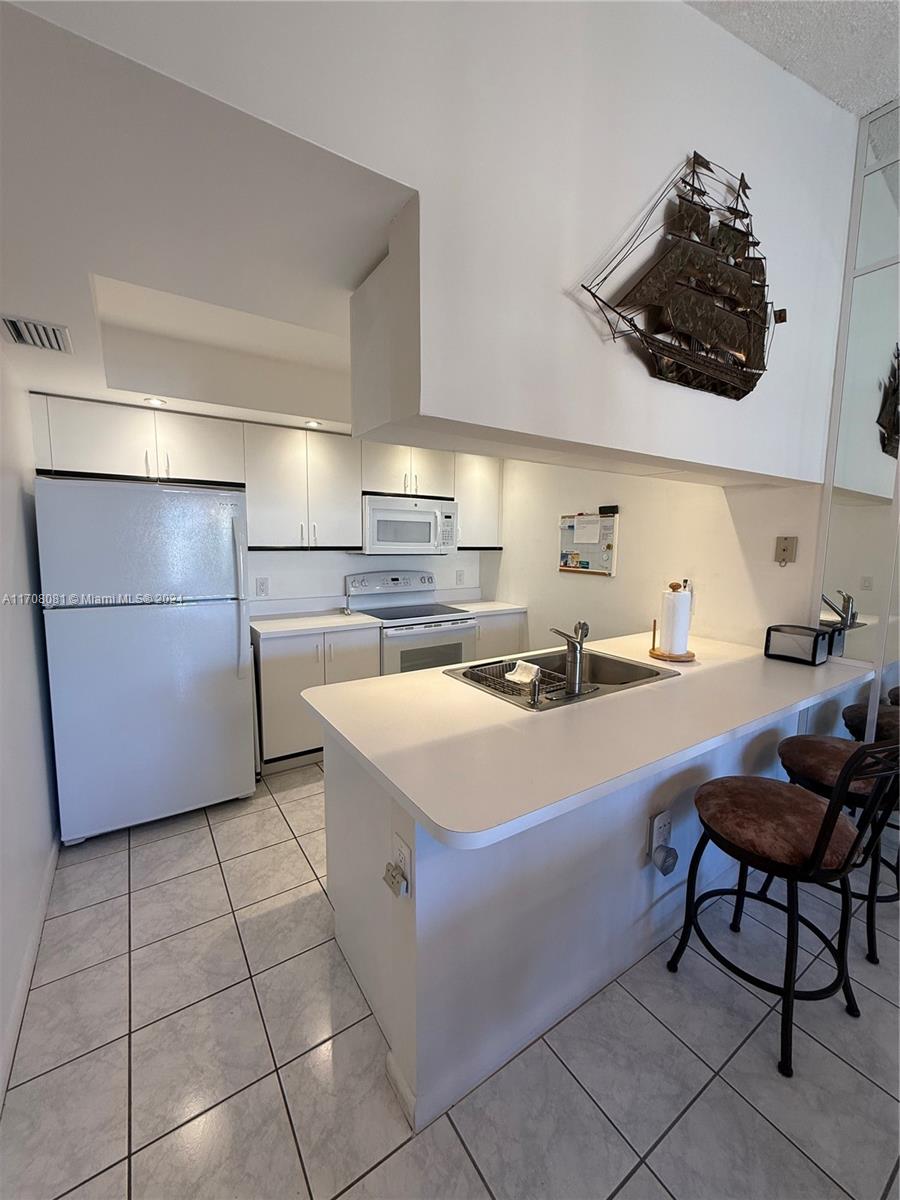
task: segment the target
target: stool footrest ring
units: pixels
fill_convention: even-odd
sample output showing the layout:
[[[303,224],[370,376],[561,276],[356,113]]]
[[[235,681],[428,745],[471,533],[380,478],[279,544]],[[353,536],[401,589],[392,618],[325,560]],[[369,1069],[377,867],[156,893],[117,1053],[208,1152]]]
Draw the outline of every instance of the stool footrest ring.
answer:
[[[696,897],[693,910],[690,916],[691,925],[701,942],[712,957],[743,981],[771,994],[784,997],[784,987],[763,979],[745,970],[724,954],[713,944],[700,925],[699,918],[701,907],[710,900],[725,896],[738,896],[738,888],[719,888],[709,890]],[[795,1000],[813,1000],[824,999],[834,995],[840,990],[844,982],[840,966],[837,947],[828,935],[802,914],[798,914],[798,921],[816,936],[828,950],[834,960],[836,971],[834,980],[826,986],[816,989],[794,989]],[[787,914],[787,906],[771,897],[747,890],[745,899],[759,902]]]

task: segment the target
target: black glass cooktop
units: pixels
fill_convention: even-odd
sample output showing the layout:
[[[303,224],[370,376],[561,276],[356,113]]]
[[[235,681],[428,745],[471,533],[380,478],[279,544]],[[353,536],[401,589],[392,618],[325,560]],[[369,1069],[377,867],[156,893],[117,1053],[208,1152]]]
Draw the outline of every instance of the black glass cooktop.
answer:
[[[450,615],[469,616],[464,610],[441,604],[428,604],[426,605],[415,605],[380,608],[368,608],[355,610],[377,619],[390,623],[399,623],[412,620]]]

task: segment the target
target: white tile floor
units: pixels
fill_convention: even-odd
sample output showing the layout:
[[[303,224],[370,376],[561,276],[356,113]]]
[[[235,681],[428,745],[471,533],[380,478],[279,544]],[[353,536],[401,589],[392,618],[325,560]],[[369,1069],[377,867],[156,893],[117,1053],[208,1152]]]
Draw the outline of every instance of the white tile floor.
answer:
[[[62,850],[0,1127],[0,1193],[9,1200],[291,1200],[486,1200],[606,1200],[784,1200],[897,1198],[898,1080],[898,934],[896,905],[880,909],[881,965],[865,962],[864,927],[855,917],[852,970],[862,1017],[852,1021],[839,999],[798,1005],[793,1080],[776,1074],[778,1013],[770,998],[734,980],[694,947],[688,950],[675,977],[664,968],[674,942],[659,946],[414,1138],[384,1075],[385,1040],[333,938],[333,914],[326,894],[323,774],[312,765],[271,778],[251,797]],[[774,912],[748,903],[740,952],[756,973],[779,972],[784,943]],[[825,927],[836,925],[834,895],[805,893],[801,909]],[[829,968],[805,939],[800,963],[810,987],[827,980]],[[724,900],[704,917],[704,928],[735,945]]]

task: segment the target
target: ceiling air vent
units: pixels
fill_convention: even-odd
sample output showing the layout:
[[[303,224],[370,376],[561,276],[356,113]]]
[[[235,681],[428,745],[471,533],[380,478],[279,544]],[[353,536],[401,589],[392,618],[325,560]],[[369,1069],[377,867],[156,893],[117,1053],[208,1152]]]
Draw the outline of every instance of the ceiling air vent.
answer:
[[[41,349],[69,354],[73,353],[68,327],[31,319],[4,315],[0,318],[7,335],[12,342],[18,345],[26,345]]]

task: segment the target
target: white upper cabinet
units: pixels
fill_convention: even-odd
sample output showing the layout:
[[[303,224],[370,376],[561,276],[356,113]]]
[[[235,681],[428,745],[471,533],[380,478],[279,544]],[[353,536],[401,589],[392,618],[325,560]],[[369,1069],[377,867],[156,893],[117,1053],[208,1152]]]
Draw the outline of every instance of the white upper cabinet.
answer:
[[[459,516],[458,522],[459,534],[458,543],[460,548],[472,548],[499,547],[501,543],[500,515],[501,505],[502,460],[477,455],[457,454],[455,482]]]
[[[392,494],[414,494],[452,499],[454,495],[454,454],[450,452],[381,444],[373,442],[363,442],[362,455],[362,491]]]
[[[29,397],[35,465],[35,469],[52,469],[52,460],[47,399],[46,395],[31,394]]]
[[[157,478],[157,461],[154,413],[149,409],[51,396],[47,400],[53,470],[150,478]]]
[[[452,499],[454,495],[454,456],[452,452],[415,448],[411,448],[410,474],[411,482],[409,490],[414,494]]]
[[[305,548],[309,546],[309,520],[307,490],[307,436],[306,431],[270,425],[244,424],[248,542],[249,547],[286,547]]]
[[[244,455],[243,426],[241,422],[187,414],[156,411],[155,415],[156,423],[156,442],[160,479],[197,480],[230,483],[244,483]]]
[[[397,446],[371,442],[362,442],[362,491],[393,494],[405,494],[411,491],[410,476],[411,464],[409,447]]]
[[[324,433],[309,432],[307,438],[308,507],[310,547],[360,548],[362,536],[361,523],[361,442],[348,437]]]

